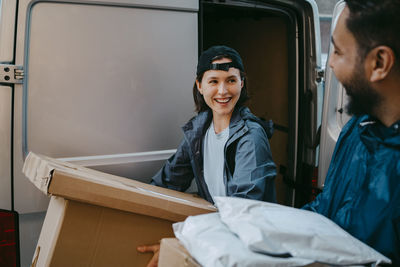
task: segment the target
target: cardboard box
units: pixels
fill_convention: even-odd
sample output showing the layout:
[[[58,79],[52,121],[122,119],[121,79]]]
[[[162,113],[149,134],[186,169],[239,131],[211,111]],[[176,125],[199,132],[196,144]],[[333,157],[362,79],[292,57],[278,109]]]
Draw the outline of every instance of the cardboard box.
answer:
[[[31,266],[145,266],[153,255],[137,253],[136,249],[138,245],[158,243],[162,238],[173,236],[172,227],[172,222],[183,221],[187,216],[215,212],[216,208],[208,202],[196,196],[154,186],[128,179],[100,172],[43,156],[30,153],[25,161],[23,172],[36,186],[46,194],[51,195],[51,199]]]
[[[159,258],[158,267],[170,267],[172,266],[177,267],[202,267],[188,252],[179,241],[178,239],[174,238],[165,238],[161,240],[160,254]]]

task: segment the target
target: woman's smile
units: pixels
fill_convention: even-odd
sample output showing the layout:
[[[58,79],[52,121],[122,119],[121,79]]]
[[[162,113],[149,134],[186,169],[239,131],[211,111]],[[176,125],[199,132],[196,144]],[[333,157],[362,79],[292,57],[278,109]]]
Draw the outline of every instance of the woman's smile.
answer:
[[[231,102],[232,97],[229,97],[225,98],[214,98],[215,101],[220,104],[227,104],[230,100]]]

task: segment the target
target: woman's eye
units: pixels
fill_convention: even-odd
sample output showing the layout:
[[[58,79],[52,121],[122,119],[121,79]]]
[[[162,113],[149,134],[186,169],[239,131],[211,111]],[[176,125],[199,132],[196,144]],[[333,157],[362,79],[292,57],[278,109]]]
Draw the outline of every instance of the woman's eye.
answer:
[[[215,80],[210,80],[209,83],[212,84],[216,84],[218,82]]]
[[[236,79],[231,79],[227,81],[230,83],[236,83]]]

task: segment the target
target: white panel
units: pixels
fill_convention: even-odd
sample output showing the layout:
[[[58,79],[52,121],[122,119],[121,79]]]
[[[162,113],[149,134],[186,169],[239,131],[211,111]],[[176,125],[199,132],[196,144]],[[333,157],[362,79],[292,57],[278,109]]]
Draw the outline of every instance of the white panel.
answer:
[[[195,70],[197,46],[195,29],[197,17],[195,13],[84,5],[54,4],[36,4],[32,11],[29,51],[30,55],[26,71],[29,77],[27,88],[27,132],[28,150],[56,157],[64,157],[139,152],[175,148],[182,136],[180,126],[192,115],[193,105],[191,90]]]
[[[21,151],[26,137],[28,150],[54,157],[77,157],[135,153],[175,149],[183,136],[180,128],[193,114],[192,86],[194,81],[197,58],[197,13],[186,10],[158,9],[129,6],[95,5],[63,3],[39,2],[29,8],[27,2],[20,5],[22,14],[24,5],[28,10],[27,28],[26,32],[30,37],[26,40],[24,66],[26,77],[24,91],[18,85],[16,93],[16,129],[15,133],[16,183],[16,209],[21,212],[31,212],[45,209],[48,200],[36,192],[20,172],[23,162]],[[141,178],[144,169],[136,163],[129,168],[133,177]],[[145,165],[147,174],[149,168],[154,169],[151,173],[155,174],[161,163],[156,161],[152,166]],[[20,44],[23,38],[18,34],[18,53],[22,48]],[[119,174],[118,169],[111,169],[112,174]]]
[[[170,149],[172,150],[153,151],[134,153],[121,154],[117,154],[97,156],[80,157],[64,158],[57,158],[60,160],[88,167],[97,166],[102,166],[116,164],[120,164],[131,163],[152,161],[165,160],[172,156],[176,151],[176,149]]]
[[[15,23],[16,1],[14,0],[1,0],[0,3],[0,62],[4,63],[7,62],[12,62],[13,59],[14,43]]]
[[[11,94],[12,92],[10,87],[0,86],[0,153],[0,209],[4,209],[11,210],[11,144]]]
[[[326,176],[334,149],[341,130],[343,126],[347,121],[349,117],[345,114],[337,111],[344,107],[345,103],[345,91],[334,75],[333,71],[327,64],[326,68],[325,87],[321,133],[319,162],[318,177],[319,175],[318,183],[318,187],[323,188]],[[345,6],[345,2],[339,2],[335,8],[333,16],[333,21],[331,29],[331,36],[338,18]],[[333,48],[331,43],[329,50],[329,55],[331,54]],[[327,61],[329,63],[329,57]]]

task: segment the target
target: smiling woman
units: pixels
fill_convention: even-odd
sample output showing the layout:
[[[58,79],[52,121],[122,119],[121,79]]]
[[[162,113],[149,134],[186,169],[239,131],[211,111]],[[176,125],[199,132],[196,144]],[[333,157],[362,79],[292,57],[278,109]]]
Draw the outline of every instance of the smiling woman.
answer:
[[[272,134],[272,123],[264,121],[253,115],[244,104],[248,98],[246,84],[246,78],[241,57],[235,50],[226,46],[214,46],[203,52],[200,57],[197,68],[197,75],[193,91],[194,101],[198,115],[191,119],[183,128],[185,138],[181,143],[176,153],[168,160],[164,166],[153,178],[152,184],[184,192],[195,178],[199,195],[212,203],[215,196],[233,196],[267,201],[276,202],[274,179],[276,175],[276,167],[272,160],[268,139]]]
[[[273,161],[268,139],[272,136],[272,121],[267,122],[253,115],[244,104],[248,99],[246,77],[242,60],[237,51],[227,46],[213,46],[201,54],[197,67],[196,80],[193,89],[194,101],[198,114],[182,127],[184,134],[184,139],[179,146],[176,153],[170,157],[160,171],[153,177],[152,184],[176,190],[183,191],[189,188],[194,177],[196,182],[199,195],[210,202],[214,202],[214,196],[232,196],[272,202],[276,202],[275,183],[276,167]],[[157,266],[159,245],[137,247],[139,252],[153,252],[154,256],[147,267]]]

